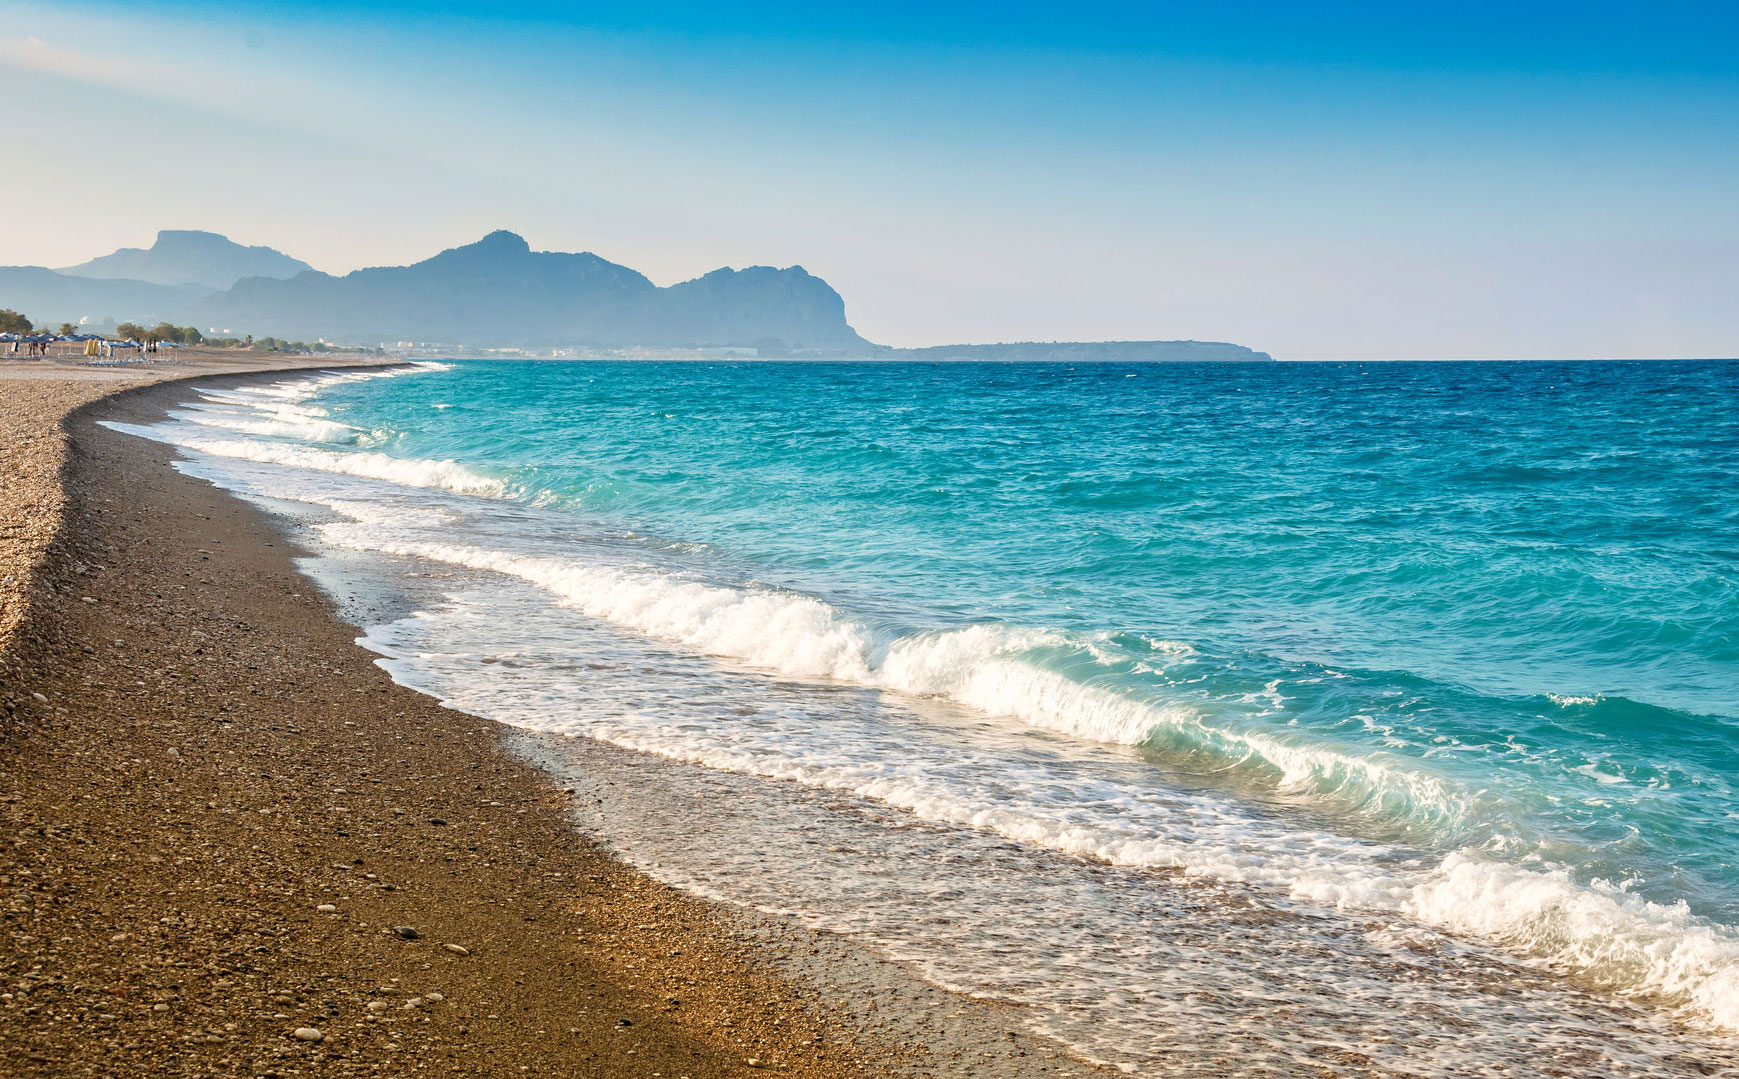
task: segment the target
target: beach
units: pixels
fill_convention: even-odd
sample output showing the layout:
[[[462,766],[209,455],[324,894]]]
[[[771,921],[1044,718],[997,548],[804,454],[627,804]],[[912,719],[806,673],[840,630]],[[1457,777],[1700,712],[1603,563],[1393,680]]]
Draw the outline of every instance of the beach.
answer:
[[[0,975],[6,1074],[409,1074],[1029,1076],[1113,1070],[1161,1076],[1731,1074],[1731,975],[1739,961],[1719,887],[1697,891],[1678,867],[1719,872],[1724,726],[1697,712],[1724,684],[1719,650],[1650,644],[1609,651],[1586,635],[1647,630],[1652,592],[1559,626],[1565,606],[1592,603],[1574,546],[1543,550],[1484,538],[1451,568],[1400,566],[1395,590],[1347,577],[1338,610],[1292,588],[1385,542],[1423,551],[1469,531],[1468,508],[1525,524],[1556,467],[1591,470],[1548,417],[1507,450],[1474,433],[1463,464],[1370,469],[1369,414],[1450,445],[1469,391],[1622,425],[1606,366],[1519,370],[994,365],[333,362],[281,371],[220,356],[195,369],[32,367],[2,382],[6,454],[0,815],[9,948]],[[1699,438],[1720,371],[1654,367],[1656,425],[1601,435],[1641,458]],[[1647,506],[1580,483],[1576,526],[1598,535],[1665,528]],[[1447,494],[1434,512],[1317,530],[1324,497],[1354,509],[1407,503],[1424,483]],[[1335,665],[1251,647],[1288,610]],[[1239,426],[1243,394],[1310,407],[1306,425]],[[1395,644],[1366,627],[1405,625],[1435,609],[1434,651]],[[1570,555],[1526,596],[1489,600],[1490,583]],[[1660,806],[1703,854],[1677,856],[1643,826]],[[1073,419],[1114,391],[1130,403],[1081,443]],[[1704,580],[1694,552],[1650,588]],[[1705,474],[1679,471],[1672,497],[1697,504]],[[1598,874],[1628,862],[1636,882],[1615,888]],[[1654,557],[1640,548],[1602,555],[1602,567]],[[1164,413],[1192,426],[1155,432],[1144,417]],[[1309,536],[1266,563],[1274,536]]]
[[[94,381],[83,369],[0,380],[6,441],[3,642],[0,816],[8,842],[0,858],[7,938],[0,959],[0,1069],[11,1075],[152,1074],[738,1075],[1066,1074],[1080,1067],[999,1020],[994,1007],[963,1001],[798,926],[706,903],[659,884],[609,856],[573,827],[573,794],[504,749],[496,727],[394,684],[293,562],[297,552],[263,513],[169,467],[174,451],[96,427],[98,418],[149,423],[187,393],[184,383],[135,388],[161,372]],[[202,386],[263,377],[206,374]],[[950,999],[945,1014],[925,994]]]

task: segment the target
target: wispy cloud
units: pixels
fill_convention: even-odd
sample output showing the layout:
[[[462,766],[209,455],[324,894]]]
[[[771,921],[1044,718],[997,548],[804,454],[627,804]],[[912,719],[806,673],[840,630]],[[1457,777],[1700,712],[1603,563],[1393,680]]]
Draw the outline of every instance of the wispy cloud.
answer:
[[[115,90],[134,95],[206,108],[207,101],[190,78],[189,65],[157,61],[148,56],[140,57],[59,46],[35,36],[0,39],[0,67]]]

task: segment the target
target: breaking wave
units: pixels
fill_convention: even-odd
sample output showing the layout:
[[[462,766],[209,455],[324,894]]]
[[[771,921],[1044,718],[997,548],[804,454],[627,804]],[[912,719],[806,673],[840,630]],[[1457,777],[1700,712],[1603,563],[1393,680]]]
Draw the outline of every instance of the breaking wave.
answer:
[[[647,569],[628,569],[459,545],[406,540],[370,525],[339,521],[322,527],[323,538],[337,546],[420,558],[513,576],[547,590],[581,613],[665,641],[799,678],[825,678],[950,701],[1077,738],[1160,750],[1160,755],[1363,811],[1414,815],[1428,823],[1454,824],[1465,802],[1438,776],[1317,745],[1289,744],[1276,733],[1219,728],[1189,708],[1154,704],[1075,682],[1024,658],[1033,648],[1073,644],[1067,634],[987,624],[886,640],[817,598],[769,589],[745,589],[678,578]],[[935,820],[990,830],[1012,839],[1121,865],[1177,869],[1190,874],[1275,888],[1301,900],[1340,908],[1390,910],[1442,928],[1483,936],[1557,966],[1602,989],[1659,1000],[1727,1030],[1739,1031],[1739,938],[1732,930],[1602,884],[1581,885],[1562,872],[1520,868],[1473,848],[1455,852],[1426,872],[1397,873],[1363,861],[1189,842],[1163,834],[1131,835],[1105,820],[1038,816],[1009,808],[962,803],[928,787],[921,776],[864,775],[850,768],[819,771],[749,755],[696,751],[698,762],[862,793]]]

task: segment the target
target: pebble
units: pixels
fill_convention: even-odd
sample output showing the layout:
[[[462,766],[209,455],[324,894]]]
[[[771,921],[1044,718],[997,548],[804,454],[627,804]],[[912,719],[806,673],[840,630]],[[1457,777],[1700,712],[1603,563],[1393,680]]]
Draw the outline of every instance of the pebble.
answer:
[[[370,1001],[365,1006],[367,1011],[371,1013],[377,1014],[385,1012],[389,1006],[385,1001]]]
[[[315,908],[318,912],[327,913],[336,913],[339,909],[335,904],[325,903],[319,905]]]
[[[39,692],[32,692],[31,695],[33,699],[40,703],[47,703],[48,699],[45,695]]]
[[[438,992],[430,992],[425,995],[425,999],[430,1002],[437,1003],[444,1001],[444,995]]]
[[[407,940],[415,940],[419,938],[419,934],[417,930],[410,926],[396,926],[392,931],[400,937]]]
[[[165,1003],[157,1003],[152,1006],[152,1012],[163,1013],[170,1011],[170,1006]]]
[[[309,1027],[301,1027],[293,1030],[293,1037],[299,1040],[307,1042],[319,1042],[325,1039],[325,1035],[317,1029]]]
[[[470,954],[468,949],[459,945],[450,943],[443,946],[446,950],[460,956],[467,956]]]

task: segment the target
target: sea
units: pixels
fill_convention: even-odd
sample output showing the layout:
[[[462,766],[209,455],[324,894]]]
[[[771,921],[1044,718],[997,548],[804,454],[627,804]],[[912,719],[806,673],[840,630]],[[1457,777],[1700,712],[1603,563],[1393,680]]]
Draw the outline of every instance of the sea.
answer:
[[[1008,1005],[1010,1018],[1090,1062],[1150,1075],[1739,1075],[1739,362],[1061,364],[748,361],[459,361],[301,375],[252,386],[192,385],[162,424],[112,427],[178,447],[180,468],[283,515],[310,554],[301,565],[336,596],[374,596],[350,615],[393,678],[468,712],[536,735],[546,765],[581,785],[578,823],[630,863],[680,888],[838,933],[943,988]],[[579,751],[602,742],[650,766],[613,775]]]

